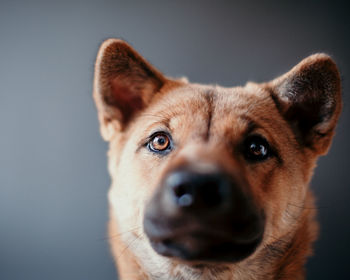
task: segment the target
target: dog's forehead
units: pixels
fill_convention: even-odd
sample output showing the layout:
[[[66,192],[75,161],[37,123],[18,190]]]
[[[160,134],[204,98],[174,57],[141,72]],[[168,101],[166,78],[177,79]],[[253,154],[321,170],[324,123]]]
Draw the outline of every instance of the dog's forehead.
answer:
[[[186,118],[186,123],[195,125],[196,123],[205,122],[209,119],[213,122],[220,122],[241,119],[241,120],[265,118],[269,118],[271,110],[277,110],[273,100],[268,93],[256,84],[250,84],[244,87],[236,87],[228,88],[217,86],[212,86],[193,84],[189,84],[163,94],[148,111],[152,116],[159,116],[173,123],[180,122],[181,124],[183,118]]]
[[[247,108],[260,107],[259,105],[267,106],[266,100],[270,99],[269,94],[256,84],[249,83],[249,85],[244,87],[234,87],[228,88],[215,85],[216,86],[206,85],[192,84],[184,86],[168,92],[164,96],[164,101],[163,105],[170,105],[169,108],[174,108],[174,106],[178,109],[197,111],[201,111],[207,107],[207,103],[214,110],[223,110],[228,113],[237,112],[244,108],[247,110]]]

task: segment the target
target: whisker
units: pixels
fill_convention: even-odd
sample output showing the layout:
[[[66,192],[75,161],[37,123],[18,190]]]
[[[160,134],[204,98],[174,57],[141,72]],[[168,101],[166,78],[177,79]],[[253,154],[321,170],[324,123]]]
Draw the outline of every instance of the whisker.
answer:
[[[136,240],[140,239],[140,237],[136,236],[132,241],[128,243],[129,244],[125,246],[125,247],[117,257],[117,259],[121,257],[126,251]]]
[[[273,243],[269,244],[265,244],[264,248],[265,247],[267,249],[271,249],[271,248],[275,249],[279,247],[276,247],[276,243],[280,243],[285,244],[285,247],[282,249],[288,249],[288,247],[292,246],[294,242],[292,236],[288,241],[284,239],[287,237],[283,236],[279,238],[278,238],[272,235],[267,235],[265,236],[270,237],[274,239],[275,240]],[[307,250],[310,248],[303,246],[293,246],[295,251],[297,249]]]
[[[100,241],[110,240],[114,238],[118,237],[124,234],[126,234],[132,232],[141,228],[141,226],[140,226],[133,228],[127,231],[122,232],[109,236],[97,239]]]
[[[290,203],[288,203],[288,205],[298,208],[303,209],[318,210],[316,209],[328,208],[328,206],[317,206],[319,207],[314,206],[310,207],[302,205],[298,205]]]
[[[288,244],[289,242],[283,239],[286,237],[283,236],[279,238],[275,237],[275,236],[268,234],[265,235],[268,237],[270,237],[274,239],[275,241],[273,242],[280,242]]]

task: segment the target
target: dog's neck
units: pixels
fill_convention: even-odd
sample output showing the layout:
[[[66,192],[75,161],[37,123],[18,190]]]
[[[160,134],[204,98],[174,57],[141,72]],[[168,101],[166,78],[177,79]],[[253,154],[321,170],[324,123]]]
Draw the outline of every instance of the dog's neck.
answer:
[[[148,279],[153,280],[157,279],[162,280],[165,274],[167,280],[207,279],[216,280],[226,280],[230,279],[245,280],[272,280],[276,279],[293,280],[300,280],[304,279],[304,266],[306,259],[311,253],[311,247],[312,243],[316,238],[318,225],[314,218],[314,214],[313,203],[313,198],[310,192],[305,204],[309,206],[303,210],[299,218],[301,221],[298,228],[295,232],[290,233],[263,247],[254,258],[235,265],[204,267],[194,269],[197,273],[195,279],[192,269],[177,269],[178,264],[174,264],[171,270],[162,272],[145,269],[142,265],[142,260],[139,260],[121,239],[121,235],[118,230],[115,218],[111,216],[109,224],[109,233],[112,252],[116,260],[120,279],[125,280],[143,280]],[[188,279],[186,277],[188,271]]]

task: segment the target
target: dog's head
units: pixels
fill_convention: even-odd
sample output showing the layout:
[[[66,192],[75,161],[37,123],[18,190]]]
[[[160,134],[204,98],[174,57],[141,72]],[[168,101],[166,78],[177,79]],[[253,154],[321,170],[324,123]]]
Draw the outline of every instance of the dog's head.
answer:
[[[113,181],[109,197],[113,215],[126,244],[137,238],[138,246],[132,246],[137,256],[143,255],[143,259],[173,260],[189,263],[235,263],[254,255],[259,249],[286,234],[296,230],[298,218],[301,214],[308,190],[308,186],[317,157],[326,153],[329,148],[341,107],[340,80],[338,71],[333,61],[326,54],[318,54],[308,57],[283,76],[269,82],[260,84],[250,83],[243,87],[225,88],[218,86],[207,86],[189,83],[183,79],[176,80],[166,77],[148,63],[124,41],[111,39],[103,43],[98,54],[95,71],[94,96],[97,105],[102,135],[110,143],[109,158],[109,170]]]

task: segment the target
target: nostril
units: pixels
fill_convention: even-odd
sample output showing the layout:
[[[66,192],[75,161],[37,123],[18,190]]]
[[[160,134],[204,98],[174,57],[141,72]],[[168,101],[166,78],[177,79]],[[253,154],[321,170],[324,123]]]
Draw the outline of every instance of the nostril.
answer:
[[[190,191],[190,186],[187,184],[180,184],[175,186],[174,186],[173,190],[177,200],[178,205],[181,207],[186,207],[191,206],[194,201],[193,195]]]

